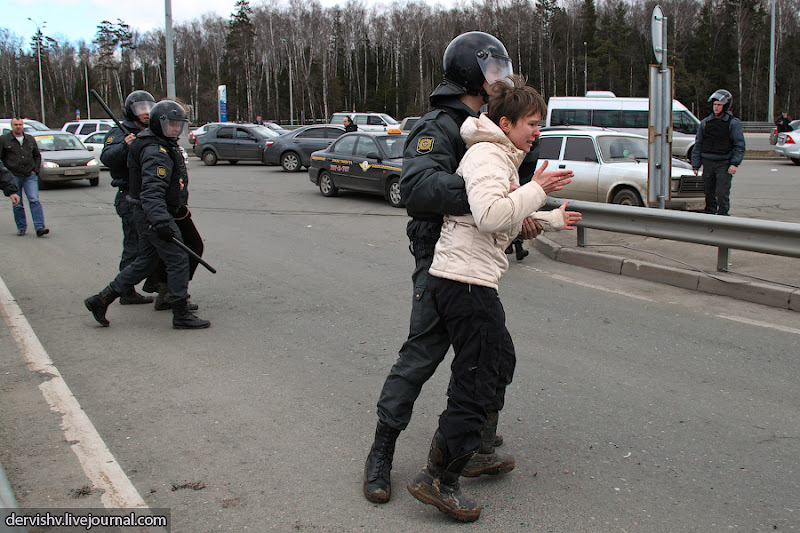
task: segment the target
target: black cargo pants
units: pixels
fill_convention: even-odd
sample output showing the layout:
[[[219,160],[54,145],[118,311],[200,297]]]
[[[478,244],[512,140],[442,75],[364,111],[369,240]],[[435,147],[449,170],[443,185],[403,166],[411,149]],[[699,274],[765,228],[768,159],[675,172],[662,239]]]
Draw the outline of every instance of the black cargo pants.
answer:
[[[516,360],[513,342],[505,325],[505,313],[496,290],[488,287],[467,284],[431,276],[428,286],[434,303],[445,325],[455,352],[455,356],[451,366],[452,375],[448,392],[447,409],[440,415],[439,428],[446,440],[448,452],[447,461],[451,460],[478,449],[481,439],[481,429],[489,411],[501,411],[504,405],[506,388],[512,381]]]

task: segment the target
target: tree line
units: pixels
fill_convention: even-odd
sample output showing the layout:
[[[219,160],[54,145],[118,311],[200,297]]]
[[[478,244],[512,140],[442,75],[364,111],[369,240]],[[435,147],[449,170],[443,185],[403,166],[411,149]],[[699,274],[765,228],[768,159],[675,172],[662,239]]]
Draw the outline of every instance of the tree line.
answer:
[[[259,114],[267,120],[296,124],[328,119],[333,112],[349,110],[386,112],[398,118],[425,112],[429,95],[442,78],[442,54],[452,37],[475,29],[493,34],[504,43],[515,66],[544,96],[583,95],[585,90],[611,90],[619,96],[648,96],[648,65],[655,63],[650,36],[652,9],[659,4],[668,20],[668,63],[674,67],[675,96],[701,117],[711,111],[706,99],[715,89],[726,88],[734,94],[733,112],[744,120],[769,120],[767,107],[769,83],[771,0],[534,0],[477,0],[450,9],[414,1],[373,8],[358,0],[325,9],[317,0],[268,0],[258,6],[239,0],[228,19],[211,13],[173,27],[177,99],[190,106],[192,122],[201,123],[217,120],[217,86],[227,85],[228,121],[251,121]],[[166,97],[165,36],[163,29],[140,32],[120,20],[101,22],[95,35],[75,43],[38,33],[30,38],[28,50],[24,48],[25,37],[0,27],[0,115],[40,118],[37,49],[40,45],[45,108],[47,123],[54,127],[74,118],[76,108],[86,117],[86,87],[97,89],[113,109],[121,109],[125,96],[134,89],[147,89],[158,99]],[[775,115],[782,109],[800,114],[799,48],[789,45],[800,37],[800,0],[776,0],[776,74]],[[104,112],[92,101],[91,117],[105,117]]]

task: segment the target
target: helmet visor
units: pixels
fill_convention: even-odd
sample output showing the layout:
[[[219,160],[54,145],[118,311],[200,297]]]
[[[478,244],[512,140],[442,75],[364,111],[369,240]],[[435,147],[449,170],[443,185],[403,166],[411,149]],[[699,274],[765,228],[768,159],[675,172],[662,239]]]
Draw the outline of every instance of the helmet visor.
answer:
[[[162,116],[160,120],[161,130],[164,137],[177,140],[184,132],[187,124],[187,120],[179,120],[171,119]]]
[[[505,79],[513,74],[513,67],[510,59],[506,56],[494,53],[487,53],[484,51],[480,51],[477,60],[487,82],[491,85],[497,81]]]
[[[150,111],[155,104],[155,102],[147,101],[139,101],[131,103],[131,110],[135,116],[140,117],[145,114],[149,116]]]

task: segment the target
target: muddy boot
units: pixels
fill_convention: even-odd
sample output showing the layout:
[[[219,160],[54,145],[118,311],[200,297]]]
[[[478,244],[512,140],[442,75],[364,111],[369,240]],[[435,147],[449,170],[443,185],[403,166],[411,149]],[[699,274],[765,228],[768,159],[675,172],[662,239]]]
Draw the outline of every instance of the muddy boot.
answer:
[[[154,302],[152,297],[142,295],[136,292],[134,287],[130,287],[130,288],[124,291],[120,297],[120,305],[133,305],[148,304]]]
[[[465,477],[478,477],[481,475],[497,475],[506,473],[512,471],[515,467],[515,460],[513,456],[505,454],[499,454],[495,452],[496,429],[498,424],[499,413],[495,412],[490,412],[485,423],[481,429],[481,443],[478,452],[472,457],[463,470],[462,475]]]
[[[377,503],[387,503],[391,496],[391,484],[390,477],[396,440],[400,434],[400,430],[392,428],[378,421],[374,441],[365,463],[363,481],[363,493],[370,502]]]
[[[99,293],[84,300],[84,303],[87,309],[91,311],[96,321],[107,328],[110,324],[105,315],[109,306],[120,294],[109,285]]]
[[[187,300],[180,300],[172,303],[173,317],[173,329],[197,329],[208,328],[210,325],[210,321],[201,319],[196,316],[189,311],[187,305]]]
[[[478,520],[482,507],[461,493],[459,486],[459,477],[463,468],[472,456],[471,452],[449,461],[447,459],[446,445],[444,436],[438,428],[432,441],[427,464],[407,485],[407,489],[415,498],[424,503],[436,506],[440,511],[454,519],[464,522],[472,522]]]
[[[158,294],[155,301],[154,308],[156,310],[165,310],[172,309],[172,305],[167,301],[168,287],[167,283],[158,283]],[[187,309],[190,311],[196,311],[199,307],[187,298]]]

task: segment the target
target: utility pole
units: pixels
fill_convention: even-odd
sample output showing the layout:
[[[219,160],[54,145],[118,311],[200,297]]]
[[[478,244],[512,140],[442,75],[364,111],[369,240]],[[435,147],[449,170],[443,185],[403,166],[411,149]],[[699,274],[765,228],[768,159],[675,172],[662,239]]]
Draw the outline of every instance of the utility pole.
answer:
[[[768,108],[766,120],[771,122],[775,118],[774,111],[775,77],[775,34],[776,0],[771,0],[771,22],[770,45],[769,81]]]
[[[166,67],[167,89],[167,98],[174,101],[176,97],[174,58],[174,46],[172,26],[172,17],[171,0],[165,0],[165,29],[166,51]]]
[[[37,26],[37,37],[36,41],[37,45],[38,70],[39,78],[40,100],[41,108],[41,122],[46,124],[45,116],[44,103],[41,60],[41,56],[40,47],[43,36],[40,26],[35,20],[30,17],[27,18]],[[46,26],[46,21],[42,21],[41,27]]]
[[[587,44],[588,43],[584,41],[583,43],[584,47],[584,55],[585,59],[584,72],[584,96],[586,96],[587,90],[587,85],[588,67]]]

